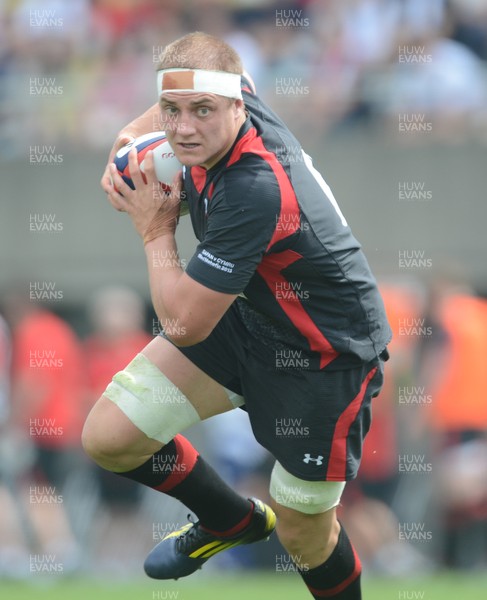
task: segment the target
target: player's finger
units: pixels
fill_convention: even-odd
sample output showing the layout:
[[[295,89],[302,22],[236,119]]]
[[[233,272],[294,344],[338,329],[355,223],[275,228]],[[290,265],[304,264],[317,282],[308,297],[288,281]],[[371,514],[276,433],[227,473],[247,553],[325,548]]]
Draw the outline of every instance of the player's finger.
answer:
[[[166,193],[165,202],[165,209],[168,213],[172,211],[179,215],[184,192],[182,189],[182,171],[178,171],[178,172],[173,178],[171,184],[170,191]]]
[[[131,205],[128,199],[128,197],[133,190],[127,185],[118,172],[114,162],[109,165],[110,175],[113,181],[113,184],[107,193],[107,196],[112,206],[118,210],[122,210],[128,213]]]
[[[128,212],[128,206],[125,200],[117,193],[117,192],[113,191],[107,194],[107,198],[112,207],[121,212]]]
[[[113,208],[115,209],[119,212],[127,212],[126,208],[123,207],[117,198],[113,197],[111,194],[107,194],[107,198]]]
[[[155,169],[154,152],[151,150],[146,153],[144,163],[144,173],[146,177],[148,184],[159,184],[157,177]]]
[[[129,205],[126,200],[114,191],[107,194],[107,198],[109,202],[113,208],[120,212],[129,212]]]
[[[100,181],[100,184],[104,192],[109,193],[110,191],[113,187],[112,179],[111,179],[109,166],[108,163]]]
[[[122,134],[117,137],[114,143],[110,152],[107,164],[100,180],[100,184],[104,192],[109,193],[112,185],[112,181],[110,176],[110,172],[109,165],[114,161],[115,155],[119,149],[135,139],[134,137],[128,134]]]
[[[147,153],[144,163],[144,175],[142,172],[140,166],[138,162],[138,156],[136,148],[133,148],[128,155],[128,159],[129,173],[133,183],[136,190],[141,188],[146,185],[147,177],[146,173],[147,157]]]
[[[126,134],[122,134],[117,137],[113,145],[109,155],[108,164],[114,161],[115,154],[123,147],[135,139],[133,136]]]

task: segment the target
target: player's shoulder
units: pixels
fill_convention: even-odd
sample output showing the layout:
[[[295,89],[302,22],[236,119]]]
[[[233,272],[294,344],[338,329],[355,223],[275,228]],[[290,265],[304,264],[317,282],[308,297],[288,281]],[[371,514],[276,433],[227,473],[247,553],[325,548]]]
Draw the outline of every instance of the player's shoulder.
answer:
[[[243,211],[251,207],[254,212],[257,207],[260,215],[273,214],[279,210],[281,199],[279,183],[271,167],[260,156],[249,153],[242,157],[236,162],[223,169],[214,187],[213,197],[228,206]]]
[[[242,92],[253,95],[256,95],[256,87],[254,82],[250,75],[247,71],[244,71],[241,76],[241,86]]]
[[[277,179],[271,163],[262,155],[251,150],[242,153],[238,161],[231,163],[222,172],[222,180],[226,188],[231,188],[236,186],[249,191],[251,187],[260,186],[272,186],[277,183]]]

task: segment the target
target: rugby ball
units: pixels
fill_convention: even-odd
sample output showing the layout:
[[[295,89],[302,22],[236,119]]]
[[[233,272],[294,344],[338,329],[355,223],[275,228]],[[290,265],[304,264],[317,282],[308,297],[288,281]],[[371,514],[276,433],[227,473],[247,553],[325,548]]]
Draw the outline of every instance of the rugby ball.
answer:
[[[128,154],[134,146],[137,150],[138,162],[143,175],[145,171],[145,159],[146,155],[149,150],[153,151],[156,174],[163,190],[169,190],[171,182],[178,171],[182,169],[182,165],[176,157],[173,150],[170,145],[164,132],[152,132],[141,136],[133,140],[119,150],[115,155],[114,162],[119,173],[125,182],[133,189],[136,189],[130,176],[128,160]]]

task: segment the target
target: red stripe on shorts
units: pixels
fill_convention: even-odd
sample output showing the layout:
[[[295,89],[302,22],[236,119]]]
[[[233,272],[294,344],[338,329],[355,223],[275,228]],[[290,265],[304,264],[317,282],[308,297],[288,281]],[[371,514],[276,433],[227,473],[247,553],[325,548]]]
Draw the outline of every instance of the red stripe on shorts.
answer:
[[[368,384],[375,374],[378,367],[374,367],[367,375],[362,384],[358,394],[340,416],[336,424],[333,437],[326,480],[334,481],[346,481],[347,456],[347,440],[350,429],[358,414],[364,398]]]

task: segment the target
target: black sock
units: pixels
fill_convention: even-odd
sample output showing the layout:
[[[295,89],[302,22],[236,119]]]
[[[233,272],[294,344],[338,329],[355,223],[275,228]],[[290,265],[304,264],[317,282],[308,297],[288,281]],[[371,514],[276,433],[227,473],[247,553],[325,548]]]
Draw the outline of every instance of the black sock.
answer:
[[[300,574],[315,599],[330,598],[337,600],[361,600],[361,563],[342,525],[336,546],[329,558],[321,565],[307,571],[301,569]]]
[[[179,434],[142,465],[130,471],[117,474],[148,486],[178,499],[197,515],[202,527],[221,536],[232,536],[244,529],[250,521],[253,507],[249,501],[233,491],[198,453],[187,439]]]
[[[167,493],[182,502],[197,515],[204,529],[221,536],[230,536],[235,535],[244,529],[249,524],[253,510],[253,505],[249,500],[239,495],[229,487],[203,458],[199,456],[194,467],[189,475],[175,488]]]

